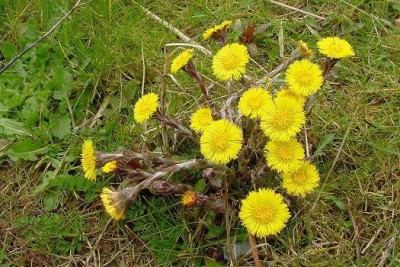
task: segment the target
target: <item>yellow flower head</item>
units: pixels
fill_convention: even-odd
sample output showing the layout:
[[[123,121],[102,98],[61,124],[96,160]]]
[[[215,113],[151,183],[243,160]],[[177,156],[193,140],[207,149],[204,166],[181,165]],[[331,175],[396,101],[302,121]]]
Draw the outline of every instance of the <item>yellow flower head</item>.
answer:
[[[317,43],[318,49],[319,47],[319,52],[327,56],[327,57],[334,58],[338,59],[347,57],[354,56],[354,52],[351,45],[345,40],[338,37],[326,37],[328,38],[324,38],[318,42]]]
[[[305,97],[309,96],[315,93],[319,90],[323,83],[322,71],[319,66],[306,59],[296,61],[290,65],[286,72],[286,82],[288,85],[288,89],[294,93],[294,94],[301,95]]]
[[[203,132],[204,128],[210,124],[213,120],[212,116],[212,112],[210,108],[200,108],[202,109],[198,109],[192,116],[191,119],[191,123],[190,127],[195,131],[200,133]]]
[[[84,171],[84,175],[86,179],[92,180],[96,180],[96,158],[93,143],[91,140],[85,140],[83,146],[82,145],[81,161],[82,167]]]
[[[241,113],[251,118],[259,118],[264,112],[265,114],[265,109],[269,106],[273,105],[272,96],[264,89],[259,87],[257,88],[251,88],[246,91],[241,97],[239,101],[238,107]]]
[[[265,134],[272,140],[281,141],[288,141],[296,135],[300,130],[304,124],[306,119],[304,110],[301,104],[294,100],[289,98],[280,97],[275,99],[274,103],[272,105],[268,105],[264,114],[261,118],[261,123],[260,125]]]
[[[243,138],[241,129],[233,123],[225,119],[220,120],[211,122],[210,125],[205,128],[201,137],[200,140],[201,153],[203,154],[205,158],[215,163],[220,164],[224,164],[228,163],[231,159],[236,159],[240,150],[242,146]]]
[[[290,217],[289,210],[283,199],[282,195],[276,193],[271,189],[259,189],[259,191],[253,191],[242,201],[242,205],[239,214],[242,223],[252,235],[261,238],[271,235],[277,235],[285,226]]]
[[[204,41],[209,39],[215,34],[219,31],[221,31],[227,28],[231,25],[232,21],[224,21],[219,25],[217,25],[211,28],[206,30],[203,34]]]
[[[187,190],[181,197],[181,201],[182,205],[189,207],[192,207],[196,205],[197,203],[197,197],[198,199],[197,193],[191,190]]]
[[[174,74],[179,70],[185,66],[193,56],[193,49],[187,49],[182,52],[172,61],[171,68],[171,73]]]
[[[136,122],[141,123],[142,123],[148,120],[153,114],[156,111],[159,104],[158,101],[158,95],[157,95],[153,93],[148,93],[150,94],[143,95],[136,103],[134,107],[134,118]]]
[[[308,47],[307,43],[306,43],[303,41],[299,41],[298,44],[298,50],[301,56],[305,57],[309,57],[313,55],[313,50]]]
[[[290,195],[301,196],[303,197],[317,187],[320,179],[319,174],[316,168],[316,166],[306,161],[303,161],[300,168],[296,171],[287,173],[283,173],[282,177],[283,179],[283,183],[282,185]]]
[[[107,162],[102,168],[102,171],[106,173],[110,173],[115,172],[118,168],[118,161],[109,161],[111,162]]]
[[[103,188],[103,189],[100,196],[104,207],[105,207],[106,212],[115,220],[119,220],[124,218],[126,209],[128,206],[131,200],[127,191],[124,190],[120,191],[114,191],[109,188]]]
[[[293,138],[286,142],[274,141],[269,141],[266,145],[265,150],[266,148],[266,155],[267,165],[272,168],[280,172],[293,172],[297,170],[301,167],[302,161],[304,157],[304,150],[301,144],[297,140]]]
[[[287,89],[283,89],[279,91],[276,96],[276,99],[281,98],[288,98],[294,100],[303,106],[304,106],[306,101],[306,97],[299,95],[295,94],[291,91]]]
[[[225,81],[230,79],[237,80],[241,78],[246,71],[246,65],[249,61],[249,55],[246,46],[238,43],[232,43],[234,44],[229,44],[220,49],[217,53],[213,58],[212,68],[214,73],[218,79]]]

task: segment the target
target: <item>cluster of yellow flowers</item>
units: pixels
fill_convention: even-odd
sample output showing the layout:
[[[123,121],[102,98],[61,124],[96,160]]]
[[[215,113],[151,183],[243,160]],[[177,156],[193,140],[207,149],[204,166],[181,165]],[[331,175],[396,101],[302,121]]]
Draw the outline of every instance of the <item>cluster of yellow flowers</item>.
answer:
[[[253,121],[261,130],[264,134],[266,142],[264,153],[267,166],[276,171],[282,177],[282,186],[288,194],[303,197],[314,190],[318,185],[320,179],[316,166],[305,158],[304,146],[295,138],[306,122],[306,114],[304,108],[307,98],[318,92],[324,82],[324,74],[319,65],[305,58],[295,61],[287,67],[285,75],[286,86],[282,88],[275,94],[270,89],[256,86],[248,88],[241,96],[237,106],[240,113],[234,122],[215,111],[215,106],[202,107],[194,112],[190,120],[190,128],[199,135],[200,150],[205,159],[216,164],[226,164],[238,158],[244,142],[243,130],[235,123],[239,123],[242,115]],[[271,189],[259,189],[248,194],[247,198],[243,200],[239,214],[243,224],[251,234],[260,237],[277,234],[284,228],[290,217],[289,210],[282,195]],[[250,60],[249,54],[246,46],[240,43],[234,43],[223,46],[214,56],[212,62],[212,69],[215,76],[222,81],[236,81],[241,79],[246,72],[246,67]],[[330,37],[320,40],[317,44],[320,53],[334,60],[354,55],[351,45],[346,41],[337,37]],[[134,118],[137,123],[142,123],[152,118],[159,106],[159,98],[157,94],[149,93],[141,97],[134,106]],[[82,159],[82,164],[85,175],[88,179],[96,179],[96,161],[92,141],[86,141],[83,146]],[[172,75],[186,67],[194,57],[194,49],[186,49],[173,60],[170,68]],[[115,201],[114,192],[109,189],[104,189],[101,197],[108,213],[115,219],[121,219],[123,216],[111,201]],[[227,21],[208,30],[203,35],[204,39],[209,39],[216,33],[229,27],[232,21]],[[314,54],[305,42],[300,41],[299,48],[304,58]],[[103,166],[103,171],[107,173],[115,171],[118,167],[116,162],[110,162]],[[185,196],[183,201],[187,202],[188,196]]]

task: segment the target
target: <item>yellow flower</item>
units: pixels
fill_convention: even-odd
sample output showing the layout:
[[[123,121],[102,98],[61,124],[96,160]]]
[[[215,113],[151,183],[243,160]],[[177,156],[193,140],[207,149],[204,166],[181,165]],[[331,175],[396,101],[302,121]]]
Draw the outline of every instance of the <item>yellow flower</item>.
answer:
[[[354,52],[351,45],[345,40],[338,37],[326,37],[328,38],[324,38],[318,42],[317,43],[318,49],[319,47],[319,52],[327,56],[327,57],[334,58],[338,59],[347,57],[354,56]]]
[[[171,68],[171,73],[174,74],[179,70],[185,66],[193,56],[193,49],[187,49],[182,52],[172,61]]]
[[[306,43],[303,41],[299,41],[298,44],[298,51],[299,51],[301,56],[305,57],[309,57],[313,55],[313,50],[308,47],[307,43]]]
[[[221,31],[227,28],[231,25],[232,21],[224,21],[219,25],[217,25],[211,28],[206,30],[203,34],[203,36],[204,40],[208,40],[210,38],[216,33],[219,31]]]
[[[251,88],[246,91],[241,97],[239,101],[238,107],[241,113],[252,118],[259,118],[265,111],[266,107],[273,105],[272,96],[264,89],[259,87],[257,88]]]
[[[273,104],[266,107],[264,115],[261,117],[261,121],[260,125],[265,134],[272,140],[281,141],[288,141],[296,135],[301,129],[305,122],[305,113],[301,104],[294,100],[289,98],[280,97],[276,98]]]
[[[118,162],[116,161],[109,161],[111,162],[107,162],[102,168],[102,171],[106,173],[108,173],[115,172],[118,168]]]
[[[284,201],[282,195],[276,193],[271,189],[259,189],[259,191],[253,191],[242,201],[242,205],[239,214],[242,223],[252,235],[261,238],[271,235],[276,235],[283,229],[291,216],[287,205]]]
[[[197,193],[191,190],[187,190],[181,197],[182,206],[183,205],[188,207],[192,207],[196,205],[198,196],[197,197]]]
[[[210,108],[200,108],[202,109],[199,109],[192,115],[191,119],[191,123],[190,127],[195,131],[200,133],[203,132],[204,128],[210,124],[213,120],[212,116],[212,112]]]
[[[283,180],[283,184],[282,185],[290,195],[300,196],[304,197],[308,193],[309,193],[318,186],[319,180],[320,180],[318,170],[317,172],[316,166],[312,164],[307,161],[303,161],[300,168],[296,171],[292,172],[287,172],[289,173],[284,172],[282,176]]]
[[[136,122],[140,123],[144,122],[150,118],[157,109],[158,105],[159,105],[158,100],[158,95],[157,95],[153,93],[148,93],[150,94],[143,95],[136,103],[134,107],[134,118]]]
[[[115,220],[119,220],[124,218],[126,209],[129,204],[131,200],[129,196],[129,194],[127,190],[118,191],[114,191],[109,188],[103,188],[102,192],[100,196],[104,207],[105,207],[106,212]]]
[[[231,159],[236,159],[240,150],[242,146],[243,138],[241,129],[233,123],[225,119],[220,120],[211,122],[210,125],[205,128],[201,137],[200,140],[201,153],[203,154],[205,158],[215,163],[220,164],[224,164],[228,163]]]
[[[85,140],[83,146],[82,145],[81,161],[82,167],[84,171],[85,175],[84,173],[85,178],[89,179],[90,180],[96,180],[96,158],[93,143],[91,140]]]
[[[276,99],[281,98],[289,98],[294,100],[303,106],[304,106],[306,101],[306,97],[299,95],[298,95],[287,89],[283,89],[279,91],[276,96]]]
[[[301,95],[306,97],[315,93],[319,90],[323,83],[322,71],[318,65],[313,63],[306,59],[296,61],[290,65],[286,72],[286,82],[288,85],[288,89],[294,93],[294,94]]]
[[[249,61],[249,55],[247,49],[244,45],[236,43],[232,43],[234,44],[229,44],[220,49],[217,53],[213,58],[212,68],[214,73],[218,79],[225,81],[230,79],[237,80],[241,78],[246,71],[246,65]]]
[[[301,167],[302,161],[304,157],[304,150],[301,144],[295,139],[291,139],[287,142],[273,141],[269,141],[266,145],[265,150],[266,148],[266,155],[267,165],[272,168],[280,172],[293,172],[297,170]]]

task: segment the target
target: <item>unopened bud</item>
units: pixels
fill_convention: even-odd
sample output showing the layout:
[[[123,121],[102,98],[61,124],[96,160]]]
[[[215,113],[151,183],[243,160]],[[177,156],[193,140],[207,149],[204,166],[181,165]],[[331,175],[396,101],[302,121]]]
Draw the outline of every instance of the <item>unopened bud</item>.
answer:
[[[219,213],[223,213],[226,209],[225,203],[223,199],[219,198],[215,199],[211,204],[211,208],[215,211],[213,212]]]
[[[158,180],[157,180],[153,182],[152,186],[155,191],[160,194],[165,195],[171,194],[174,193],[175,190],[174,185],[166,181]]]
[[[213,168],[207,168],[205,169],[204,169],[202,174],[203,176],[203,178],[206,178],[204,179],[209,180],[215,177],[215,172]]]

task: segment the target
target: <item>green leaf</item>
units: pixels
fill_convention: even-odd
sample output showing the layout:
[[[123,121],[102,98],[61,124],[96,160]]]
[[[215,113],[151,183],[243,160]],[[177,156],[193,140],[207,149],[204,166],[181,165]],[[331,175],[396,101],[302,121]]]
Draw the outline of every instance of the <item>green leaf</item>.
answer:
[[[19,158],[25,160],[34,161],[38,159],[38,155],[46,153],[48,151],[47,147],[43,147],[41,143],[39,142],[32,142],[31,140],[27,139],[26,140],[18,142],[10,146],[9,151],[8,149],[8,154],[13,160],[17,160]]]
[[[206,187],[206,180],[204,178],[200,178],[202,179],[199,179],[197,183],[196,183],[194,188],[195,190],[196,191],[200,193],[203,193],[205,191]]]
[[[346,206],[344,202],[335,196],[333,195],[326,195],[325,198],[332,201],[339,209],[344,210],[345,210]]]
[[[71,126],[70,128],[71,121],[67,113],[61,115],[60,114],[56,114],[52,116],[51,123],[50,121],[52,135],[61,139],[65,136],[71,133]]]
[[[23,126],[23,123],[10,119],[4,118],[0,118],[0,133],[3,132],[6,134],[11,135],[27,136],[31,136],[31,133],[26,130]]]
[[[23,109],[21,111],[22,114],[25,119],[25,122],[27,126],[31,126],[35,124],[40,118],[40,106],[36,97],[29,97],[25,102]]]
[[[53,91],[53,98],[58,100],[62,100],[66,98],[70,95],[72,88],[72,75],[64,68],[59,68],[57,69],[56,69],[53,77],[50,82],[49,82],[45,85],[45,89],[52,91]]]
[[[17,53],[18,51],[17,47],[14,44],[7,42],[1,45],[1,51],[3,55],[6,59],[8,61],[12,59]]]
[[[218,263],[218,262],[213,259],[209,258],[205,258],[204,261],[205,259],[205,267],[221,267],[224,266]]]
[[[314,156],[316,156],[320,155],[323,149],[334,140],[335,136],[335,134],[328,134],[323,136],[320,143],[317,147],[317,148],[314,153]]]
[[[60,192],[48,192],[43,198],[44,208],[46,211],[50,211],[56,209],[58,205],[60,196]]]

